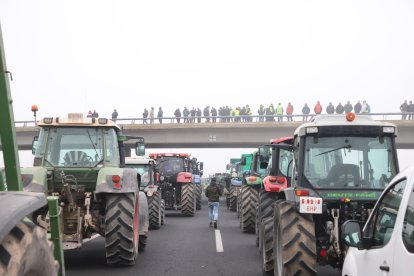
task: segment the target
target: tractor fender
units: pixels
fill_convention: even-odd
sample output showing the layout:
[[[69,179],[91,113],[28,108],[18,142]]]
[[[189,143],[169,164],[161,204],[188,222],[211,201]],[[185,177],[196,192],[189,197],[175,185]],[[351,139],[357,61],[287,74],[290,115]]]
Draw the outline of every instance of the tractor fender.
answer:
[[[0,192],[0,216],[2,220],[0,224],[0,243],[10,231],[25,217],[47,204],[46,196],[44,193],[26,192],[13,192]]]
[[[189,172],[179,172],[177,176],[177,182],[180,183],[192,183],[192,177],[193,175]]]
[[[295,194],[295,192],[294,188],[290,187],[283,189],[280,190],[278,197],[280,198],[284,198],[286,201],[287,202],[295,206],[296,204],[296,200],[299,200]]]
[[[147,198],[145,193],[140,191],[139,194],[139,200],[138,198],[139,204],[139,235],[147,235],[149,227],[149,215]]]
[[[284,178],[285,181],[282,183],[277,182],[273,182],[270,180],[271,176],[266,176],[263,180],[263,185],[266,192],[274,192],[278,193],[287,188],[287,180],[288,179]]]
[[[258,185],[262,183],[262,178],[258,176],[246,176],[245,179],[245,184],[248,185]]]
[[[137,171],[132,168],[105,167],[100,170],[98,174],[96,190],[95,191],[96,194],[103,193],[124,193],[137,192],[139,188],[138,177]],[[119,182],[114,182],[112,178],[118,178],[115,176],[119,176],[120,180]]]
[[[48,188],[47,185],[47,169],[43,167],[29,167],[25,168],[21,168],[21,172],[23,184],[23,190],[29,192],[38,192],[47,193]]]

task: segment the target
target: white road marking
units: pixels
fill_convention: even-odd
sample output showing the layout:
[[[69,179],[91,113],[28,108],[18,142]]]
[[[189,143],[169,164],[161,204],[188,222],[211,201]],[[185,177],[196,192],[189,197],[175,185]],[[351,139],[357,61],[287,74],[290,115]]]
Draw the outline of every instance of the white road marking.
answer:
[[[224,252],[220,230],[216,229],[215,232],[216,247],[216,251],[219,252]]]

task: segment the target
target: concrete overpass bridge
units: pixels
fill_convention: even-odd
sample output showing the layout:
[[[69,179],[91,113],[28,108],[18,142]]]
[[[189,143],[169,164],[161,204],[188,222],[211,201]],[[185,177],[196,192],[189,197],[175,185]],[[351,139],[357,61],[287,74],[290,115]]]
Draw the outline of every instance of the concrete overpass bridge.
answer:
[[[284,122],[257,122],[257,120],[252,120],[252,122],[225,122],[209,123],[205,122],[199,123],[172,123],[175,118],[172,117],[168,118],[164,118],[164,124],[142,124],[142,118],[134,119],[118,119],[117,122],[123,129],[124,134],[134,136],[141,136],[145,138],[146,148],[253,148],[263,144],[273,138],[291,136],[296,128],[303,123],[302,121]],[[382,116],[379,120],[391,122],[397,125],[398,135],[396,140],[398,149],[414,149],[414,121],[402,120],[384,120]],[[29,126],[30,122],[16,122],[17,141],[19,150],[31,150],[31,145],[33,137],[38,134],[39,129],[33,125]],[[132,143],[126,146],[132,147]],[[168,124],[168,120],[173,121]]]

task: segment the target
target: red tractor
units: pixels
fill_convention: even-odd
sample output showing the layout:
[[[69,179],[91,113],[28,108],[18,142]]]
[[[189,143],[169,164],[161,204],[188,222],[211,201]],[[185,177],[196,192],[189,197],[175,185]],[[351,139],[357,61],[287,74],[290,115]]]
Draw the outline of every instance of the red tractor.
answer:
[[[164,200],[166,209],[181,210],[181,213],[185,216],[193,216],[196,210],[196,190],[191,170],[191,165],[190,154],[184,153],[153,153],[148,156],[156,161],[156,180],[161,190],[162,199]]]

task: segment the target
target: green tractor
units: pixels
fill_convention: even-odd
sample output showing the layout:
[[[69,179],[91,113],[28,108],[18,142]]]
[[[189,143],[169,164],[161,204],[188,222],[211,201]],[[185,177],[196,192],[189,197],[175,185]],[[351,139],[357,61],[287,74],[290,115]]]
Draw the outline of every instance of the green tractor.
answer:
[[[138,254],[138,250],[145,246],[146,239],[139,239],[139,228],[145,226],[141,221],[148,217],[148,208],[145,194],[139,192],[140,177],[136,170],[131,168],[125,168],[125,146],[124,142],[131,138],[123,135],[120,128],[113,122],[105,118],[83,118],[81,114],[69,114],[68,118],[54,117],[47,117],[37,123],[40,130],[39,136],[34,137],[32,148],[34,155],[34,167],[22,169],[25,190],[57,196],[60,208],[61,224],[61,233],[64,250],[78,249],[95,234],[99,234],[105,238],[106,260],[108,264],[119,265],[134,265]],[[34,217],[41,226],[50,230],[50,209],[42,208],[34,213]],[[133,138],[139,140],[135,144],[136,155],[143,155],[145,150],[143,138]]]
[[[138,156],[134,157],[126,157],[126,167],[135,168],[141,177],[141,181],[140,190],[146,194],[148,202],[149,214],[149,229],[158,229],[164,224],[165,218],[165,203],[161,196],[161,190],[159,186],[155,184],[156,172],[156,167],[155,160],[146,156]],[[145,229],[143,229],[144,233],[141,234],[143,235],[145,234]]]
[[[36,193],[24,192],[20,172],[20,165],[18,155],[13,109],[5,59],[1,30],[0,28],[0,108],[1,112],[0,119],[0,142],[3,153],[5,168],[0,171],[0,215],[1,219],[0,228],[0,275],[43,275],[50,276],[65,275],[63,254],[59,237],[58,207],[56,197],[47,197],[42,193]],[[40,208],[44,208],[49,203],[50,213],[50,222],[52,233],[52,241],[48,240],[46,230],[34,223],[32,214]],[[54,252],[56,257],[55,261]]]

